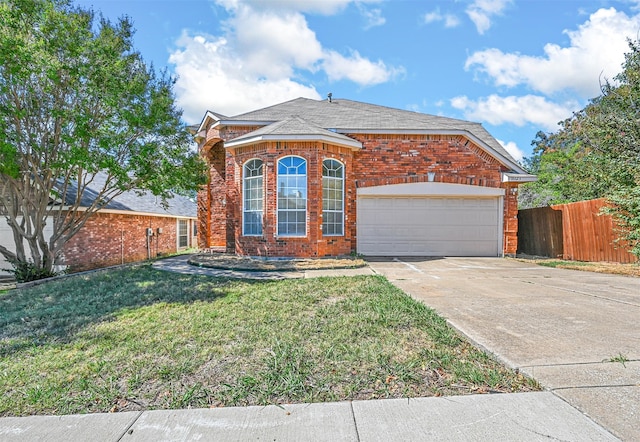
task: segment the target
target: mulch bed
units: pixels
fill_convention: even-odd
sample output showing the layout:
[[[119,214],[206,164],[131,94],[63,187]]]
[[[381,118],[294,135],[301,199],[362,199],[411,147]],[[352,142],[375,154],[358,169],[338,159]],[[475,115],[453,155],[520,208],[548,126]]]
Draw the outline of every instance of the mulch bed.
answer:
[[[190,264],[201,267],[206,267],[229,270],[254,271],[293,271],[358,268],[366,267],[367,263],[363,259],[352,257],[305,259],[260,258],[226,254],[199,254],[192,256],[189,260]]]

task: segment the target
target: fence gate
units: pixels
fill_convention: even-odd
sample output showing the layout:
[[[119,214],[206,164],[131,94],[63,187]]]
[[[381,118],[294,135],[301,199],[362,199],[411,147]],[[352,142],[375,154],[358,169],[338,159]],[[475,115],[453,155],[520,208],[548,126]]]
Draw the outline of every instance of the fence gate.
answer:
[[[557,258],[562,258],[563,254],[563,212],[549,207],[544,207],[540,208],[518,210],[518,253],[530,255]]]

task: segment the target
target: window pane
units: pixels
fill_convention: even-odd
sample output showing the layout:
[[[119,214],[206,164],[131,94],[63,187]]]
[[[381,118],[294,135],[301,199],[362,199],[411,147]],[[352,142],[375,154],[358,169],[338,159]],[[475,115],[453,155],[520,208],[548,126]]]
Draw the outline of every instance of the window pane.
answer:
[[[187,220],[179,220],[178,223],[178,245],[180,248],[187,247],[188,245],[188,229]]]
[[[244,167],[243,196],[243,235],[262,235],[263,180],[262,176],[263,168],[263,164],[262,160],[255,159],[247,162]]]
[[[332,159],[323,160],[323,216],[322,231],[324,235],[343,235],[344,201],[344,193],[343,189],[344,183],[344,167],[339,161]]]
[[[277,179],[278,193],[278,235],[306,235],[306,229],[307,186],[306,165],[306,160],[301,157],[282,157],[278,162],[278,175]]]

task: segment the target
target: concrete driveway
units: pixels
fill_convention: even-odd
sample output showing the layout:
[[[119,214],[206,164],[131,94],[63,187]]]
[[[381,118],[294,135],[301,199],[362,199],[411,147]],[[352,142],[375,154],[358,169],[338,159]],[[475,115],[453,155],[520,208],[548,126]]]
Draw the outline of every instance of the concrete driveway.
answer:
[[[412,296],[436,310],[465,335],[509,365],[535,378],[544,386],[624,440],[640,440],[640,278],[628,277],[542,267],[514,260],[495,258],[375,258],[369,260],[372,269]]]

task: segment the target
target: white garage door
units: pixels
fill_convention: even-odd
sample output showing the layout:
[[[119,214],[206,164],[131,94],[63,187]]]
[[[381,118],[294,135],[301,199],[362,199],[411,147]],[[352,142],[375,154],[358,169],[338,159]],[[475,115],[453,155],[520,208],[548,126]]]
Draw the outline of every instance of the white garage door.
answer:
[[[357,251],[363,255],[376,256],[502,256],[502,196],[482,194],[476,195],[470,194],[479,190],[475,186],[445,185],[438,183],[427,183],[431,186],[417,186],[411,185],[414,191],[436,191],[429,194],[419,194],[401,195],[411,188],[397,189],[390,194],[383,188],[369,191],[369,194],[359,194],[357,205]],[[489,193],[499,193],[502,189],[492,189]],[[395,186],[383,186],[390,189]],[[457,196],[452,192],[461,192]]]

